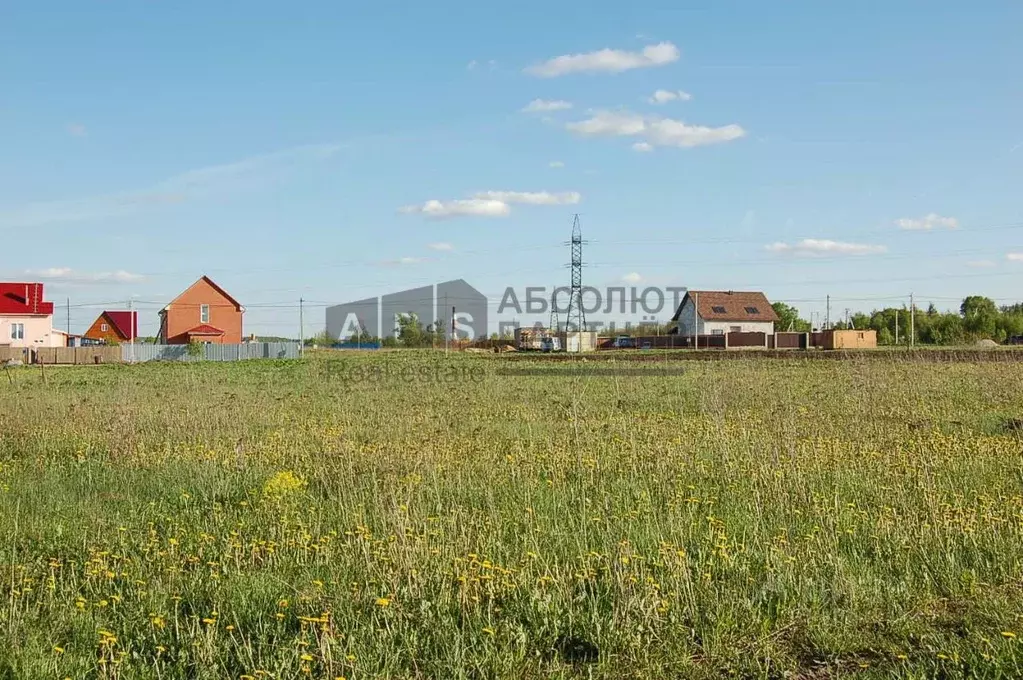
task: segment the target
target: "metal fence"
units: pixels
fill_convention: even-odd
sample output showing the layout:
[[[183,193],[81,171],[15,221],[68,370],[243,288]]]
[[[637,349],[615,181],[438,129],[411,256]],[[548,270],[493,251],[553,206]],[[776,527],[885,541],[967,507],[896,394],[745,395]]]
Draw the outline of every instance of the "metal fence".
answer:
[[[169,361],[214,361],[221,362],[251,359],[297,359],[300,355],[300,345],[296,342],[255,342],[238,344],[201,344],[201,353],[194,356],[190,354],[188,345],[125,344],[121,346],[121,357],[124,362]]]

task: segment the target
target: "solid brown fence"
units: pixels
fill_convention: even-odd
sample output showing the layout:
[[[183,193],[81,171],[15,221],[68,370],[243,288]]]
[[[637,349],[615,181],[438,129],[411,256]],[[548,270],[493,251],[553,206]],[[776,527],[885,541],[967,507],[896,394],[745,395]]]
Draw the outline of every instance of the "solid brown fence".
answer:
[[[653,349],[690,349],[696,347],[700,349],[724,349],[726,345],[726,335],[701,335],[695,342],[693,336],[686,336],[674,334],[656,336],[638,336],[630,337],[631,348],[638,349],[648,348]],[[597,350],[617,349],[614,345],[615,338],[610,337],[598,338],[597,345]]]
[[[761,332],[731,332],[727,334],[727,348],[768,348],[768,334]]]
[[[773,337],[773,348],[780,349],[807,349],[809,341],[810,333],[786,332],[778,332]]]

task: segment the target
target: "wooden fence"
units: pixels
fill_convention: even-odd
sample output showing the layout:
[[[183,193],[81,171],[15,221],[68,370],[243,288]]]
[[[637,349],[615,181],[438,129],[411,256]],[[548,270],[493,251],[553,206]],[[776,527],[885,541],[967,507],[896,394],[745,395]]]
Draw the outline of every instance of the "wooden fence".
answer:
[[[85,365],[113,363],[120,363],[122,351],[119,346],[86,346],[78,347],[34,348],[34,363],[46,364]]]

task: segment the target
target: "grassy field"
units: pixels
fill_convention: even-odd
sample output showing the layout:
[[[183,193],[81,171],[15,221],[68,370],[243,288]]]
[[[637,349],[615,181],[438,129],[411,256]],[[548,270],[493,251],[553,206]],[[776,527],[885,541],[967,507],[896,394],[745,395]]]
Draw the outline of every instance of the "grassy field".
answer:
[[[642,678],[1021,677],[1023,671],[1023,439],[1012,419],[1023,417],[1023,364],[800,361],[677,362],[681,375],[617,376],[572,373],[573,365],[481,355],[405,352],[305,361],[49,368],[18,368],[0,384],[0,678]],[[541,369],[546,375],[498,375],[509,367]]]

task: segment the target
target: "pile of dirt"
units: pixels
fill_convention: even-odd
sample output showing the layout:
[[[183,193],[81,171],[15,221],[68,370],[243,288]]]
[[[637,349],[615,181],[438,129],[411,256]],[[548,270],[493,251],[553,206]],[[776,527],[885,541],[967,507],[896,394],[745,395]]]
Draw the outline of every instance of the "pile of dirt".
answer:
[[[998,346],[998,343],[990,339],[981,339],[983,340],[979,340],[974,344],[978,347],[987,348],[993,348]]]

